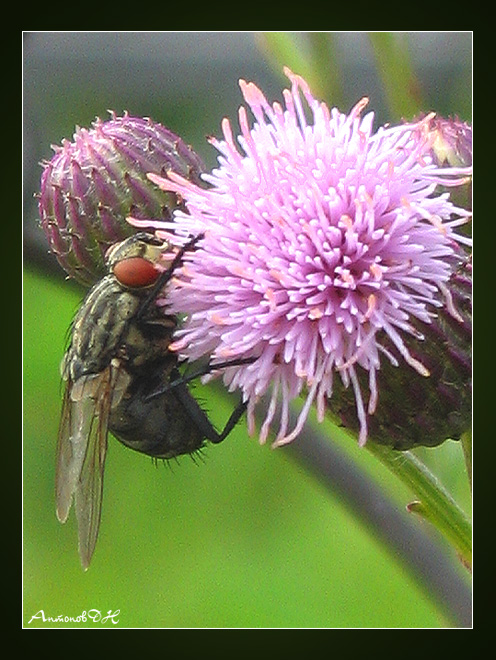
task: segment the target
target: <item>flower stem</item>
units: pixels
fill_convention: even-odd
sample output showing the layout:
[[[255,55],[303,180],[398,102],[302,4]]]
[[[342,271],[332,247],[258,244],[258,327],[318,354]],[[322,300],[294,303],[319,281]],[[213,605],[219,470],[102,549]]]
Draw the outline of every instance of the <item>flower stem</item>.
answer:
[[[278,451],[286,452],[302,466],[333,496],[338,496],[357,519],[361,521],[376,538],[381,540],[393,557],[399,558],[424,592],[435,600],[454,625],[468,628],[471,624],[471,589],[447,556],[446,549],[439,546],[438,540],[431,537],[404,511],[399,510],[379,486],[318,427],[308,423],[304,432],[296,441]],[[292,422],[296,422],[296,415],[291,411]],[[259,412],[259,419],[265,419]],[[395,452],[397,462],[399,452]]]
[[[412,489],[418,499],[407,507],[409,511],[414,512],[429,520],[450,542],[454,547],[465,565],[470,568],[472,559],[471,542],[471,526],[470,521],[441,483],[415,455],[410,452],[398,452],[384,446],[369,442],[365,447],[375,456],[391,471],[401,480]]]

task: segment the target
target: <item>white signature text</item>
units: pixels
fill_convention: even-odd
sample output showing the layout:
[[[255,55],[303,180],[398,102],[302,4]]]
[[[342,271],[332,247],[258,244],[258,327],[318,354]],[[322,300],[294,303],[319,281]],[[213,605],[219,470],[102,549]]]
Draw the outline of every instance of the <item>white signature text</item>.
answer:
[[[36,620],[53,623],[78,623],[90,621],[97,623],[105,624],[110,621],[115,625],[119,622],[117,616],[121,613],[119,609],[112,613],[112,610],[108,610],[107,614],[102,616],[102,613],[96,609],[84,610],[79,616],[69,616],[60,614],[56,616],[46,616],[44,610],[41,609],[31,617],[28,624]]]

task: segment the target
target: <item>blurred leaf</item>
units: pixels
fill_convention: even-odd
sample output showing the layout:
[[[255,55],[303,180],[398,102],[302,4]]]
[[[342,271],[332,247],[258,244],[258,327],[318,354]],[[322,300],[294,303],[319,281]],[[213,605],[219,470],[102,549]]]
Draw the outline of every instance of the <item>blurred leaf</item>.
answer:
[[[419,83],[412,68],[407,47],[405,41],[400,39],[399,35],[387,32],[370,32],[369,38],[376,59],[378,73],[382,81],[392,119],[397,120],[405,119],[410,120],[424,109]]]
[[[295,73],[300,75],[306,80],[315,96],[334,106],[339,106],[341,95],[340,71],[334,34],[330,32],[311,32],[307,33],[287,32],[265,32],[256,34],[262,50],[278,74],[282,73],[283,67],[287,66]]]

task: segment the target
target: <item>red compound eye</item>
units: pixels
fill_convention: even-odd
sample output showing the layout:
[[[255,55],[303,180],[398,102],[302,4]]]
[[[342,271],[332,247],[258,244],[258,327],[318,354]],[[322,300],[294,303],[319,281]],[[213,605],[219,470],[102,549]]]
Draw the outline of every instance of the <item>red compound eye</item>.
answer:
[[[118,262],[114,267],[113,272],[118,281],[124,286],[134,288],[145,287],[151,285],[158,279],[160,272],[151,262],[141,257],[131,257]]]

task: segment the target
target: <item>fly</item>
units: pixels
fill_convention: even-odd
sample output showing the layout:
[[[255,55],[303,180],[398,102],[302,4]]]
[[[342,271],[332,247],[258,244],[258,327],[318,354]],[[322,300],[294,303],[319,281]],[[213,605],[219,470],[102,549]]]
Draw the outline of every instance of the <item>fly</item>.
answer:
[[[178,322],[176,316],[165,314],[155,302],[180,263],[185,250],[193,249],[197,237],[178,252],[168,269],[162,270],[158,265],[164,252],[170,251],[170,246],[151,235],[141,232],[110,248],[106,261],[108,274],[89,291],[74,320],[69,346],[62,361],[62,375],[65,385],[57,450],[56,483],[56,509],[58,520],[66,522],[73,501],[78,524],[79,554],[83,568],[88,569],[95,548],[101,517],[104,469],[109,431],[126,446],[155,458],[169,459],[184,454],[191,454],[203,447],[205,439],[217,444],[225,439],[244,412],[245,404],[238,404],[220,435],[213,427],[208,417],[188,390],[187,383],[191,378],[182,379],[178,366],[178,356],[168,349]]]

